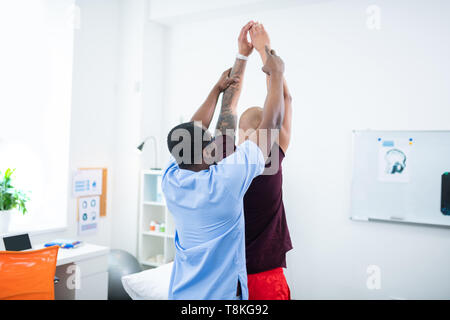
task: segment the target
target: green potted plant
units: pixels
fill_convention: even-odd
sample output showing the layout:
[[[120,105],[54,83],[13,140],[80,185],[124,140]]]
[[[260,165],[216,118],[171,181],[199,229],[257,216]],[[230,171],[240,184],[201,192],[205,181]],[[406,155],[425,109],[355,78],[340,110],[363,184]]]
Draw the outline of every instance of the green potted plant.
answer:
[[[9,226],[10,219],[11,213],[15,210],[17,210],[24,214],[27,212],[26,203],[29,199],[27,195],[23,192],[15,188],[12,184],[12,176],[15,170],[8,168],[3,176],[0,171],[0,234],[7,233]]]

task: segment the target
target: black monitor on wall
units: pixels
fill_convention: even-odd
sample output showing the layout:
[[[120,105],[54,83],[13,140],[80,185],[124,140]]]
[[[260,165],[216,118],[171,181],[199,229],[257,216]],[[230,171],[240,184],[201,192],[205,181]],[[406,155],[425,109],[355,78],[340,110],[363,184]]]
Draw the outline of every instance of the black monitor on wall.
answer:
[[[445,215],[446,215],[450,216],[450,172],[447,172],[442,175],[442,181],[441,202],[441,212]]]

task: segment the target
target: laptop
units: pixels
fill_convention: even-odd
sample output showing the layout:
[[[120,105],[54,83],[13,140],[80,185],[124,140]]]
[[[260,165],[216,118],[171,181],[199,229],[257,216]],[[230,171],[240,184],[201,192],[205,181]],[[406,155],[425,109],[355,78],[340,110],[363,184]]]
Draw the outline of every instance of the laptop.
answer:
[[[30,239],[28,234],[21,234],[19,235],[9,236],[3,238],[4,246],[6,251],[22,251],[32,249]]]

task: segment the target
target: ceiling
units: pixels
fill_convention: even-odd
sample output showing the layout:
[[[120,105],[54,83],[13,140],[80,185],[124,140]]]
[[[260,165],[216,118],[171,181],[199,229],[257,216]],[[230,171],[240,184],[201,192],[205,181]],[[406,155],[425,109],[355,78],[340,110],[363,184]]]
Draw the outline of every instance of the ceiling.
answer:
[[[188,1],[184,0],[149,0],[149,20],[168,25],[172,25],[177,24],[218,18],[226,16],[238,15],[282,8],[293,6],[303,5],[329,1],[334,0],[229,0],[225,1],[221,0],[192,0]]]

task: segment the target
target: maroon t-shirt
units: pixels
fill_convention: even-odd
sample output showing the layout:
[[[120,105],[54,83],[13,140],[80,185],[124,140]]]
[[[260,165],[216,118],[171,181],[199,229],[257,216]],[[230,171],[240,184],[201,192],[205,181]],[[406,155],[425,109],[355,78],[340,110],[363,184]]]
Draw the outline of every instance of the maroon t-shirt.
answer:
[[[293,249],[287,224],[283,202],[282,191],[282,162],[285,156],[283,150],[277,145],[273,146],[279,149],[279,169],[274,175],[261,175],[255,178],[252,182],[244,197],[245,232],[246,240],[246,251],[247,273],[252,274],[266,271],[280,267],[286,268],[286,252]],[[266,164],[266,169],[270,165]]]
[[[291,241],[286,219],[282,196],[282,162],[285,156],[284,152],[277,144],[272,147],[279,149],[279,169],[274,175],[261,175],[253,179],[251,184],[244,197],[245,234],[246,238],[246,251],[247,273],[250,274],[258,273],[281,267],[286,268],[286,261],[285,257],[286,253],[293,248]],[[234,139],[227,136],[216,136],[216,144],[224,149],[218,151],[223,157],[216,160],[219,161],[235,151]],[[270,166],[270,161],[266,165],[266,172]],[[230,145],[230,151],[225,147]]]

